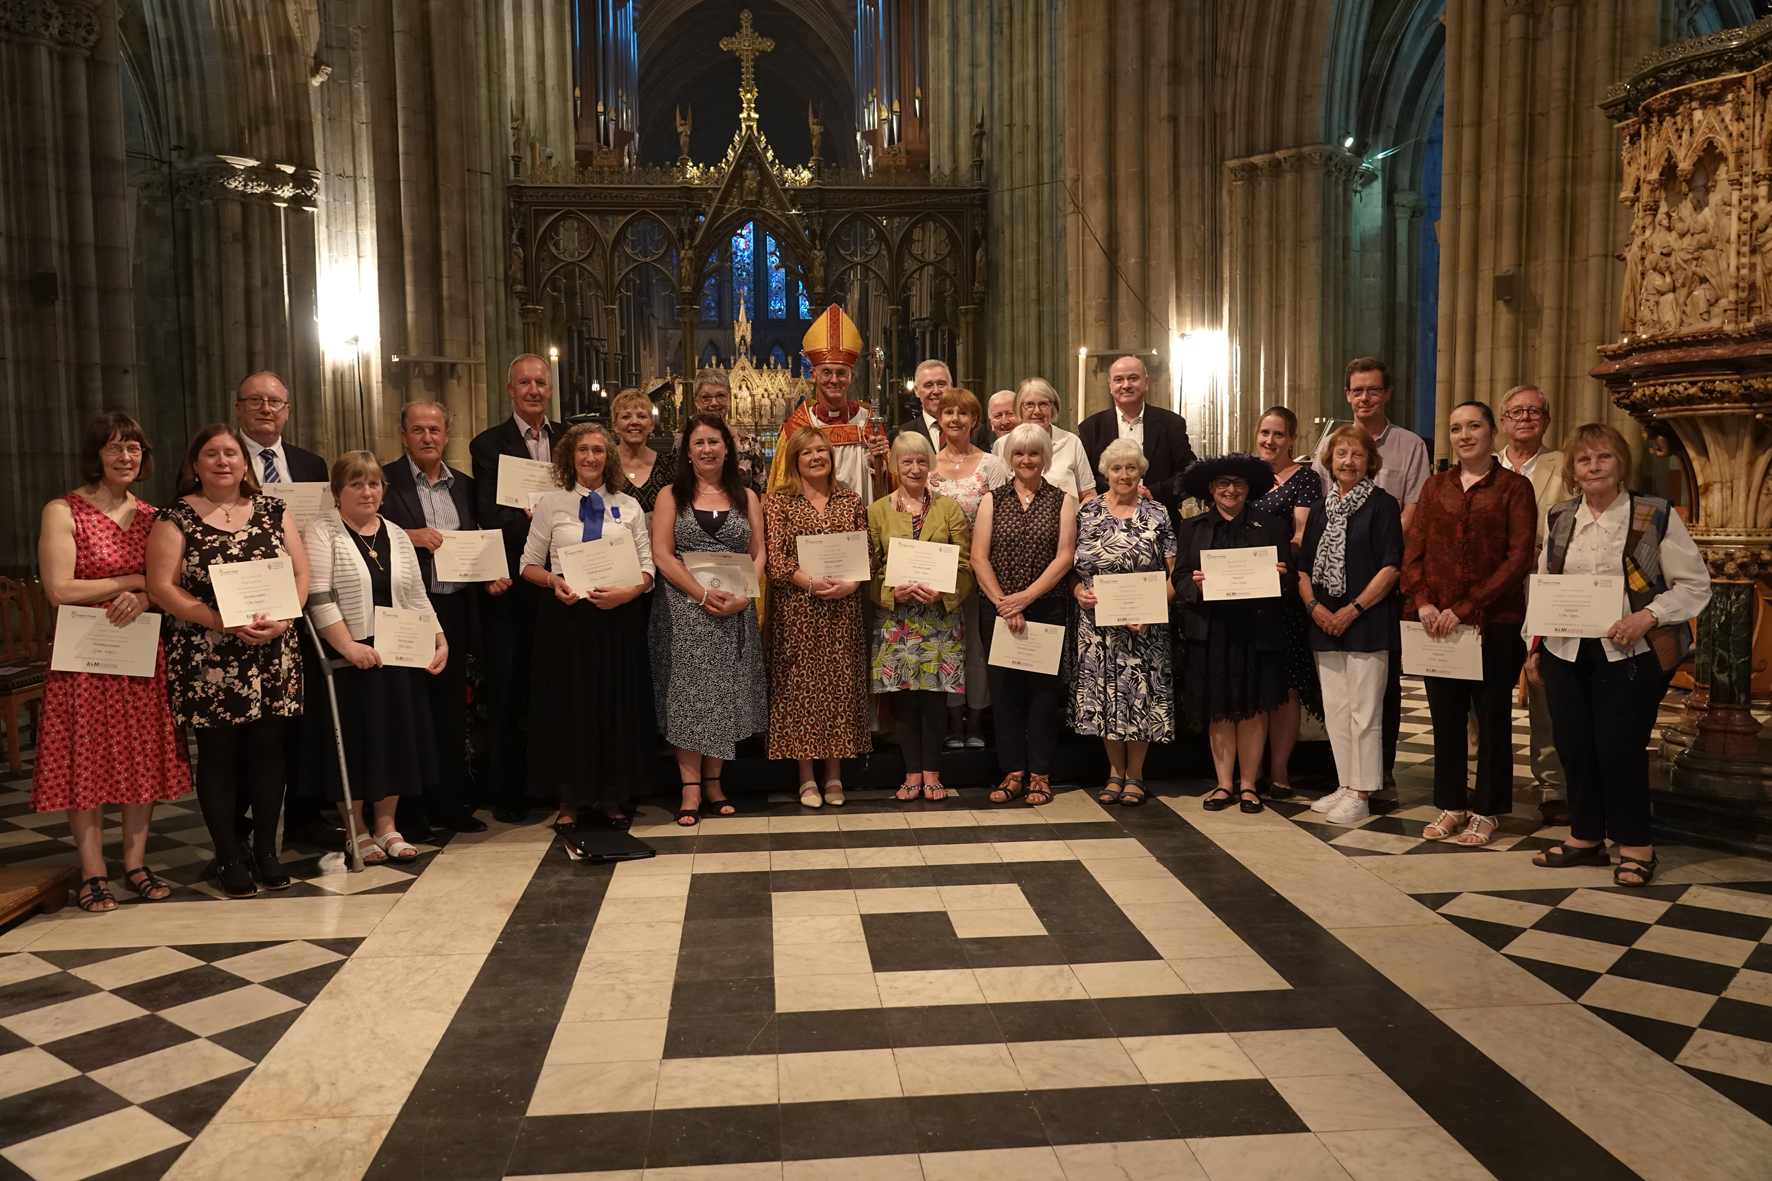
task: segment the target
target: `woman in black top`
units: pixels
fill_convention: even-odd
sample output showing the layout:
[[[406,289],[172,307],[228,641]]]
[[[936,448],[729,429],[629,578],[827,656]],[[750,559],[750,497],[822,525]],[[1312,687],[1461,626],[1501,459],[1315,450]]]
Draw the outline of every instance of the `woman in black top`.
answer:
[[[1282,600],[1278,597],[1204,601],[1203,551],[1273,546],[1282,588],[1290,583],[1292,524],[1250,506],[1250,499],[1265,494],[1275,482],[1269,465],[1247,454],[1232,454],[1191,464],[1181,478],[1186,493],[1211,503],[1209,511],[1182,522],[1175,580],[1177,600],[1183,603],[1182,628],[1186,643],[1185,701],[1191,715],[1206,720],[1218,785],[1203,803],[1208,810],[1223,809],[1239,794],[1241,811],[1253,813],[1263,810],[1256,784],[1267,737],[1267,714],[1286,701],[1288,691],[1283,669],[1284,633]],[[1240,770],[1241,791],[1235,792],[1232,776]]]
[[[1331,823],[1354,824],[1370,815],[1367,798],[1383,784],[1382,703],[1390,662],[1399,653],[1399,598],[1395,592],[1404,549],[1399,505],[1371,481],[1382,463],[1376,444],[1362,428],[1351,424],[1332,433],[1322,450],[1334,483],[1325,500],[1311,509],[1298,559],[1298,590],[1313,623],[1310,640],[1322,682],[1326,725],[1338,770],[1338,789],[1310,805]]]

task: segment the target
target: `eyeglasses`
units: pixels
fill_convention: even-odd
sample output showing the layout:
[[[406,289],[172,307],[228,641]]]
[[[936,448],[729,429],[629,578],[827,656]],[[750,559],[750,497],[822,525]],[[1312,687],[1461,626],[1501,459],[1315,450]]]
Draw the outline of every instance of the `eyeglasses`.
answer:
[[[266,408],[276,411],[284,409],[289,405],[288,401],[281,399],[270,399],[260,396],[249,396],[238,399],[241,405],[254,410]]]
[[[110,458],[121,456],[139,459],[143,454],[143,449],[141,445],[136,443],[124,443],[112,442],[102,446],[101,455]]]
[[[1528,421],[1546,417],[1546,413],[1543,409],[1537,408],[1522,407],[1507,411],[1501,416],[1505,419],[1516,421]]]

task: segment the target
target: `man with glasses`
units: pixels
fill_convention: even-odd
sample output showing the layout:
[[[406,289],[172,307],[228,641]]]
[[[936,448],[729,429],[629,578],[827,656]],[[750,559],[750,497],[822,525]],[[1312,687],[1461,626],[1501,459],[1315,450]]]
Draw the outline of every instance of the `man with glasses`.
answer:
[[[1563,453],[1543,446],[1550,419],[1548,401],[1538,387],[1520,384],[1503,396],[1500,430],[1507,444],[1496,457],[1503,467],[1528,478],[1533,485],[1537,511],[1536,544],[1544,544],[1547,514],[1551,507],[1569,497],[1562,480]],[[1531,771],[1540,795],[1539,809],[1546,825],[1567,824],[1567,804],[1563,796],[1563,770],[1553,744],[1549,711],[1543,692],[1526,685],[1530,730],[1529,743]]]
[[[278,376],[268,371],[258,371],[245,378],[238,387],[235,410],[244,449],[260,484],[328,481],[329,467],[324,457],[285,442],[282,436],[288,420],[290,403],[287,389]]]

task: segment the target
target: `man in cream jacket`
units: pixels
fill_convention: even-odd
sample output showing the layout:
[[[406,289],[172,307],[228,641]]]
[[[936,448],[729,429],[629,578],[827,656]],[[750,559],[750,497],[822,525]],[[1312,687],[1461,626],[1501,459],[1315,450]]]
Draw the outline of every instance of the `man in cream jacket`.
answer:
[[[1529,478],[1534,488],[1537,513],[1536,544],[1543,547],[1548,509],[1571,496],[1563,481],[1564,453],[1544,447],[1544,439],[1551,421],[1548,401],[1538,387],[1520,384],[1506,393],[1501,407],[1500,430],[1507,443],[1497,457],[1503,467]],[[1546,824],[1567,824],[1567,806],[1563,796],[1564,775],[1552,741],[1550,717],[1543,693],[1528,688],[1530,766],[1540,797],[1540,810]]]

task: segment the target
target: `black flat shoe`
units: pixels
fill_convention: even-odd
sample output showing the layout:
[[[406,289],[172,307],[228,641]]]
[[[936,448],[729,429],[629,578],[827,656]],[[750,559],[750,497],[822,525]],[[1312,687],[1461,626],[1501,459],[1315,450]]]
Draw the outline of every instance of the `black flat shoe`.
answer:
[[[231,898],[248,898],[256,896],[258,891],[253,879],[253,875],[246,861],[240,860],[217,865],[217,880],[224,894]]]
[[[1221,789],[1215,788],[1207,797],[1202,800],[1202,807],[1209,811],[1218,811],[1227,808],[1233,801],[1233,794],[1227,789]]]
[[[1241,792],[1238,803],[1240,811],[1247,814],[1255,814],[1263,811],[1265,806],[1256,792],[1246,790]]]
[[[270,890],[279,890],[290,887],[292,879],[275,857],[260,856],[255,858],[253,865],[254,875],[264,888]]]
[[[493,819],[501,823],[510,824],[520,824],[526,821],[528,813],[526,808],[501,805],[493,809]]]
[[[477,818],[471,811],[464,809],[461,812],[442,822],[440,826],[458,833],[475,833],[487,831],[487,826],[485,822]]]

